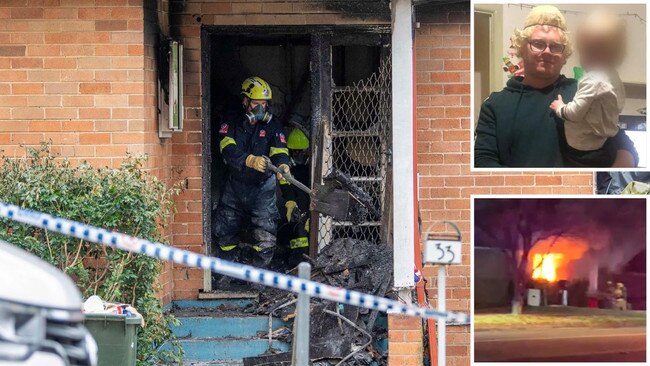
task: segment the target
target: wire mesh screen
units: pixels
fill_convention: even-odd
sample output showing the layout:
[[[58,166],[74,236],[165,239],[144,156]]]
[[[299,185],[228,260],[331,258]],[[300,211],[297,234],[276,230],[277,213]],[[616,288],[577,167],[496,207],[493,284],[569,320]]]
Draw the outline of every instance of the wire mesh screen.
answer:
[[[337,221],[321,215],[319,223],[319,249],[326,245],[331,241],[341,238],[351,238],[379,243],[385,240],[384,236],[387,229],[383,217],[390,202],[386,184],[391,144],[391,73],[390,56],[380,61],[379,69],[368,78],[348,86],[332,88],[332,115],[329,124],[324,126],[323,153],[323,176],[328,176],[335,168],[350,176],[355,183],[372,197],[372,203],[375,207],[375,214],[370,213],[361,219],[359,224],[348,221]]]

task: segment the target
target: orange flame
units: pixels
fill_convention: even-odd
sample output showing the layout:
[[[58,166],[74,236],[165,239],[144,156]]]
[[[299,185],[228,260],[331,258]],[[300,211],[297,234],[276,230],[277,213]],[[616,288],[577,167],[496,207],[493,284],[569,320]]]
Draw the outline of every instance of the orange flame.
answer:
[[[532,248],[529,254],[529,263],[533,279],[543,279],[550,282],[555,282],[559,280],[568,279],[571,275],[571,262],[582,258],[589,247],[587,243],[584,239],[573,237],[563,237],[557,238],[551,237],[537,242]]]
[[[550,282],[555,282],[557,279],[557,268],[563,256],[561,253],[550,253],[545,255],[541,254],[534,254],[533,261],[533,266],[534,270],[532,276],[533,279],[544,279]]]

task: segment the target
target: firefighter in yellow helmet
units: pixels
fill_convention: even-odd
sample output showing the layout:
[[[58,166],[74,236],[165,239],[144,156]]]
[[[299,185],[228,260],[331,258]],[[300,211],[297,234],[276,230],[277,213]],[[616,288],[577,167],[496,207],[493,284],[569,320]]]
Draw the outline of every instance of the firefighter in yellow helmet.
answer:
[[[242,109],[226,112],[219,128],[219,150],[228,167],[228,177],[217,209],[213,215],[213,230],[218,248],[217,253],[219,257],[230,260],[239,260],[240,250],[239,237],[242,229],[247,228],[252,232],[253,248],[263,263],[253,263],[262,266],[268,266],[271,261],[276,244],[277,224],[279,217],[276,201],[276,181],[282,178],[271,173],[267,168],[268,163],[266,157],[270,157],[271,163],[288,173],[290,160],[282,125],[270,112],[268,103],[272,98],[272,91],[267,82],[257,76],[245,79],[241,86]]]
[[[293,268],[303,260],[302,254],[308,254],[309,244],[309,213],[310,199],[309,195],[292,185],[280,182],[281,191],[285,202],[283,224],[278,234],[281,247],[286,250],[283,256],[285,264],[289,269]],[[288,136],[287,145],[291,157],[292,173],[296,179],[307,186],[310,186],[309,144],[309,139],[301,129],[294,127]]]

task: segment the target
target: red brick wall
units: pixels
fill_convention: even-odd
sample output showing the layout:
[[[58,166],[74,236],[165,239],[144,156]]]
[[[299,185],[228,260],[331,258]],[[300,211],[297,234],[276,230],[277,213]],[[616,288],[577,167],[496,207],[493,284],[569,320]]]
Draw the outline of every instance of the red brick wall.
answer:
[[[419,366],[423,365],[423,347],[422,343],[423,337],[422,324],[422,320],[418,318],[398,315],[390,315],[388,318],[389,357],[389,365],[402,366]]]
[[[168,5],[166,1],[158,0],[144,0],[143,26],[144,38],[144,87],[143,92],[145,116],[143,150],[149,157],[151,172],[164,182],[168,186],[178,182],[179,178],[172,175],[171,162],[171,151],[172,143],[171,139],[160,139],[158,135],[157,101],[158,97],[157,92],[158,79],[156,62],[159,31],[167,35],[169,31],[168,16]],[[170,262],[164,262],[160,280],[163,303],[168,303],[172,301],[173,284],[172,271],[174,264]],[[175,230],[174,223],[171,219],[165,233],[166,237],[173,243],[172,234]]]
[[[146,153],[151,157],[145,167],[165,182],[170,180],[170,144],[158,139],[155,103],[156,80],[153,57],[154,25],[151,16],[148,23],[146,40],[143,0],[2,0],[0,4],[0,148],[6,156],[22,156],[25,148],[20,145],[32,146],[51,139],[53,152],[69,158],[75,163],[85,160],[96,166],[118,166],[128,152],[138,155]],[[163,278],[163,299],[171,300],[171,272],[167,271]]]
[[[145,121],[150,115],[145,114],[144,85],[143,14],[142,1],[109,0],[7,0],[0,3],[0,130],[2,134],[2,148],[8,156],[21,155],[23,151],[19,144],[35,145],[42,141],[52,140],[55,152],[71,157],[73,161],[86,160],[96,165],[117,166],[128,151],[138,154],[143,153]]]
[[[420,196],[420,205],[424,228],[429,227],[434,221],[447,220],[457,223],[462,231],[463,241],[463,264],[449,267],[447,274],[446,306],[449,311],[470,312],[470,196],[476,194],[592,194],[592,173],[586,173],[471,173],[470,168],[470,98],[470,35],[469,12],[452,12],[440,11],[422,21],[416,36],[417,106],[417,133],[418,169],[421,177]],[[447,326],[447,364],[451,366],[469,365],[470,333],[469,326]],[[437,267],[426,266],[423,274],[428,281],[432,304],[435,306]]]

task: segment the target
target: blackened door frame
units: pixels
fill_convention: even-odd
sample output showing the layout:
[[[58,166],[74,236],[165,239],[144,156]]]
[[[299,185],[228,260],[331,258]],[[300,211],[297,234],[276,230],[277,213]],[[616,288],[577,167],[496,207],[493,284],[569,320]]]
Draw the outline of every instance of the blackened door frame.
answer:
[[[202,219],[204,251],[207,255],[212,255],[212,216],[211,179],[213,164],[211,147],[213,119],[210,84],[213,40],[218,36],[227,35],[247,36],[252,37],[264,35],[288,35],[311,34],[310,44],[311,96],[312,125],[311,129],[312,177],[319,177],[321,172],[315,170],[322,166],[320,150],[321,126],[331,118],[331,109],[332,61],[331,46],[340,45],[380,45],[384,36],[390,33],[390,24],[384,25],[300,26],[201,26],[201,74],[202,140]],[[310,255],[314,255],[317,247],[315,235],[318,229],[318,218],[311,217]],[[211,276],[207,269],[204,278],[204,291],[211,291]]]

